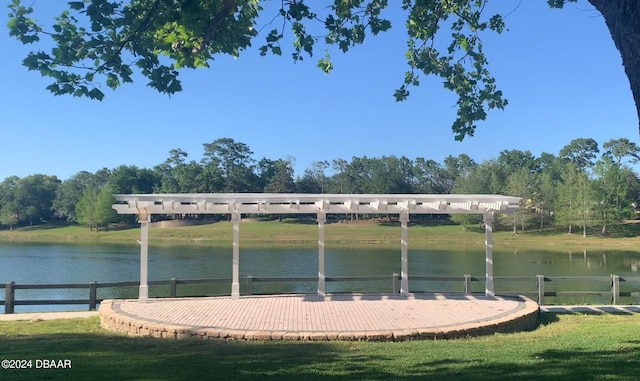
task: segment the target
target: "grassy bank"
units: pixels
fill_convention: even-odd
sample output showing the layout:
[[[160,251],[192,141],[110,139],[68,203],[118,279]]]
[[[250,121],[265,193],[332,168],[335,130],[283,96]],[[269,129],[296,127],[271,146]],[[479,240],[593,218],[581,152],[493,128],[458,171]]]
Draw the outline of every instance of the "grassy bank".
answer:
[[[173,341],[145,338],[130,338],[101,330],[98,326],[98,319],[0,323],[0,353],[3,359],[21,359],[34,361],[38,359],[71,360],[73,369],[26,369],[14,370],[0,369],[0,379],[7,380],[194,380],[198,379],[261,380],[352,380],[356,379],[379,380],[442,379],[471,380],[629,380],[637,378],[637,370],[640,365],[640,328],[637,315],[607,315],[597,316],[544,314],[542,326],[531,332],[449,341],[419,341],[392,343],[346,342],[245,342]]]
[[[513,236],[511,231],[498,231],[493,234],[494,247],[499,250],[535,249],[540,250],[636,250],[640,245],[640,224],[628,224],[620,227],[607,237],[593,234],[585,238],[578,234],[568,234],[556,231],[541,233],[537,231],[520,232],[517,236]],[[29,227],[0,231],[0,242],[28,242],[86,244],[123,244],[136,245],[140,232],[138,228],[96,232],[80,226],[51,227]],[[271,221],[263,222],[243,221],[240,228],[241,248],[267,248],[290,247],[317,248],[317,226],[313,223],[308,224]],[[335,223],[326,225],[325,239],[327,247],[343,248],[347,247],[360,248],[374,247],[379,248],[397,248],[399,244],[400,228],[396,223]],[[190,246],[231,247],[232,237],[232,227],[230,222],[219,222],[203,225],[182,227],[150,228],[150,244],[168,246]],[[483,249],[485,236],[482,228],[476,227],[463,231],[460,226],[450,225],[431,226],[413,225],[409,229],[409,244],[411,249]]]

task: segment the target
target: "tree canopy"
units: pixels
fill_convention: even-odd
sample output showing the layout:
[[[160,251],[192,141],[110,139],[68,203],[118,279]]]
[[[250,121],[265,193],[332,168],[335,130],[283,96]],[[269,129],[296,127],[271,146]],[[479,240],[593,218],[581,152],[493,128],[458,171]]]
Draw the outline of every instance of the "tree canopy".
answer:
[[[38,47],[22,61],[26,67],[54,80],[46,89],[56,95],[67,94],[101,100],[105,94],[99,89],[104,85],[112,89],[133,81],[136,71],[148,80],[147,85],[162,93],[172,94],[183,90],[178,74],[181,68],[208,68],[217,55],[237,56],[257,40],[261,54],[283,55],[283,43],[292,40],[292,60],[298,61],[311,57],[320,49],[323,53],[317,64],[322,71],[329,72],[333,69],[330,53],[335,50],[346,52],[365,41],[366,37],[388,31],[392,26],[387,12],[400,12],[405,16],[407,70],[393,97],[400,102],[409,96],[411,88],[419,85],[421,76],[437,76],[443,81],[443,86],[457,95],[457,115],[451,126],[457,140],[473,135],[478,121],[486,119],[488,110],[504,108],[508,103],[488,69],[488,61],[483,48],[482,35],[486,32],[501,33],[506,28],[501,14],[486,15],[487,0],[434,0],[428,1],[348,0],[316,1],[294,0],[269,3],[263,0],[87,0],[69,1],[51,26],[44,26],[32,17],[34,9],[19,0],[12,0],[8,25],[10,35],[25,44],[38,43]],[[635,0],[587,0],[603,15],[622,58],[636,103],[640,105],[640,55],[636,55],[640,25],[635,21],[640,14],[640,3]],[[547,0],[550,7],[562,8],[565,3],[578,0]],[[269,31],[260,37],[259,29]]]

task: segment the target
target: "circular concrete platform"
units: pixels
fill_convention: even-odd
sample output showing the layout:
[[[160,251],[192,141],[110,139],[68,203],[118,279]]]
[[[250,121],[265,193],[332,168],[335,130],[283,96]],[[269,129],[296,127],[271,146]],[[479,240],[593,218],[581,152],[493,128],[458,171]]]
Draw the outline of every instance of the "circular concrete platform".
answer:
[[[162,338],[231,339],[250,340],[397,340],[420,339],[448,339],[535,329],[539,308],[538,304],[525,297],[492,297],[445,294],[411,294],[406,297],[394,294],[332,294],[323,298],[317,295],[290,295],[244,296],[234,300],[229,297],[185,298],[173,299],[151,299],[144,304],[134,300],[106,300],[101,303],[99,311],[102,327],[134,336],[150,336]]]

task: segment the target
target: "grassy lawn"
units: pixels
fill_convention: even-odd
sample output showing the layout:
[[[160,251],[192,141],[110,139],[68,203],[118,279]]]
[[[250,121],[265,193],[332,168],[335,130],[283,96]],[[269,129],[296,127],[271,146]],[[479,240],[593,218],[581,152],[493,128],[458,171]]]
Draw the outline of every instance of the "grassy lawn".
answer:
[[[100,330],[97,318],[34,322],[0,322],[0,354],[2,359],[36,359],[72,360],[72,369],[42,369],[0,370],[0,380],[192,380],[203,379],[240,380],[244,379],[269,380],[386,380],[433,379],[479,380],[637,380],[640,357],[640,315],[566,315],[544,314],[539,328],[534,331],[515,334],[503,334],[472,339],[445,341],[418,341],[391,343],[347,342],[250,342],[176,341],[145,338],[131,338]]]
[[[640,224],[628,224],[619,226],[608,238],[593,234],[584,239],[580,234],[551,231],[544,233],[529,231],[513,236],[510,230],[496,231],[493,236],[494,246],[497,250],[531,249],[555,251],[569,249],[637,250],[640,245]],[[80,226],[34,227],[0,231],[0,242],[84,243],[125,244],[136,245],[140,232],[138,228],[95,232]],[[240,226],[241,248],[317,248],[317,228],[315,223],[292,223],[272,221],[262,222],[244,221]],[[399,244],[400,227],[392,223],[333,223],[326,225],[325,239],[327,247],[343,248],[354,247],[397,248]],[[460,226],[450,225],[432,226],[414,225],[409,227],[409,244],[411,249],[449,249],[454,250],[484,248],[484,231],[475,226],[464,232]],[[150,229],[150,245],[231,247],[232,237],[232,227],[230,222],[219,222],[210,224],[186,227]]]

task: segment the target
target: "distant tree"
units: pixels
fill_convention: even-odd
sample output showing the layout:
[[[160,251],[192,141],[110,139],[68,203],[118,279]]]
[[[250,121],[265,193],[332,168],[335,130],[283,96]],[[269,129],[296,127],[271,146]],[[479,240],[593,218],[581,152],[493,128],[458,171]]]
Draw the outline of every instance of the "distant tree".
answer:
[[[310,167],[305,169],[302,177],[297,177],[295,184],[297,191],[301,193],[326,193],[328,189],[331,190],[330,178],[326,175],[325,171],[329,168],[329,162],[325,160],[326,161],[313,161]]]
[[[78,202],[75,209],[77,217],[78,222],[83,225],[89,227],[91,231],[97,223],[97,218],[96,211],[98,195],[99,191],[94,187],[87,187],[83,192],[82,196]]]
[[[584,173],[580,172],[575,163],[568,162],[564,161],[563,170],[561,176],[561,181],[558,186],[557,198],[555,203],[556,207],[554,211],[557,223],[566,226],[568,230],[567,233],[572,235],[573,231],[573,227],[577,222],[578,190],[578,176],[584,175]]]
[[[513,235],[517,234],[517,224],[519,219],[521,231],[527,229],[533,222],[535,216],[532,212],[536,204],[536,198],[539,192],[539,182],[538,173],[533,171],[525,165],[517,167],[512,171],[507,179],[506,192],[507,195],[515,196],[521,198],[520,204],[518,210],[512,214],[513,222]]]
[[[586,173],[581,173],[578,179],[579,191],[577,200],[578,209],[577,207],[578,215],[582,228],[582,235],[585,239],[587,236],[587,228],[593,224],[594,220],[593,214],[596,201],[594,192],[593,192],[590,179]]]
[[[411,161],[404,156],[399,158],[395,156],[384,156],[380,158],[374,158],[368,159],[362,162],[363,168],[367,168],[367,176],[363,177],[363,181],[367,181],[368,177],[368,184],[364,185],[368,193],[412,193],[414,180],[413,165]]]
[[[255,167],[257,177],[257,181],[256,188],[262,191],[269,182],[271,178],[275,175],[276,169],[276,160],[269,159],[264,157],[258,161]]]
[[[60,219],[70,222],[76,222],[77,218],[75,208],[84,190],[88,187],[99,187],[96,183],[96,176],[90,172],[82,171],[77,173],[67,180],[64,181],[57,187],[55,197],[52,205],[55,215]]]
[[[185,166],[185,159],[189,156],[186,152],[180,149],[173,149],[169,151],[169,158],[163,163],[155,167],[154,170],[161,183],[157,186],[159,191],[165,193],[181,193],[178,176],[178,172]]]
[[[453,193],[454,189],[457,185],[457,182],[462,180],[469,176],[471,172],[476,165],[475,161],[465,154],[461,154],[456,157],[450,155],[444,158],[444,170],[445,176],[444,193]]]
[[[474,164],[469,171],[460,172],[464,175],[456,180],[456,184],[452,193],[481,194],[497,194],[504,193],[505,183],[502,177],[502,173],[500,165],[494,160],[486,160],[479,164]]]
[[[226,192],[241,192],[256,191],[255,187],[256,181],[253,171],[253,164],[255,160],[252,157],[253,153],[246,144],[234,140],[230,138],[221,138],[209,143],[203,144],[204,150],[202,163],[206,166],[210,166],[221,170],[225,185],[223,190]]]
[[[499,155],[496,161],[500,171],[500,176],[506,181],[508,181],[509,177],[515,172],[524,170],[530,173],[534,173],[539,171],[539,161],[532,155],[530,151],[512,150],[503,150]]]
[[[579,138],[573,140],[567,145],[562,148],[559,153],[559,157],[575,164],[578,170],[586,170],[594,165],[594,161],[599,151],[597,142],[591,138]]]
[[[194,161],[187,162],[188,153],[180,149],[172,149],[169,153],[169,157],[161,164],[155,167],[153,171],[155,177],[158,181],[154,187],[154,191],[165,193],[214,193],[221,192],[224,187],[224,180],[221,169],[216,166],[200,164]]]
[[[562,181],[558,187],[558,197],[555,210],[556,221],[568,227],[568,233],[572,234],[574,225],[578,225],[582,227],[582,233],[583,237],[587,237],[587,227],[592,223],[592,215],[594,204],[594,196],[588,175],[585,171],[579,170],[576,164],[571,162],[565,162],[564,170],[562,176]]]
[[[635,143],[626,138],[621,138],[619,139],[611,139],[603,144],[603,148],[604,152],[603,155],[611,159],[619,166],[626,163],[622,161],[626,158],[631,163],[637,163],[640,159],[640,147]]]
[[[11,176],[4,179],[0,184],[0,213],[2,213],[0,223],[6,225],[14,225],[19,221],[18,216],[19,210],[15,202],[17,184],[20,179],[16,176]]]
[[[326,189],[328,179],[325,173],[326,170],[329,166],[329,162],[325,160],[321,161],[313,161],[311,165],[311,170],[314,177],[320,188],[318,193],[325,193],[325,187]]]
[[[557,198],[557,191],[558,183],[551,172],[543,171],[539,174],[539,192],[536,198],[536,206],[540,220],[540,231],[544,233],[545,225],[550,222],[554,212]]]
[[[94,173],[94,184],[97,188],[101,188],[104,186],[106,186],[110,179],[112,174],[112,171],[106,168],[102,168]]]
[[[332,178],[332,182],[336,188],[332,193],[338,193],[340,194],[345,193],[345,182],[347,181],[345,172],[348,164],[346,160],[341,158],[337,158],[332,161],[332,168],[335,172]]]
[[[465,175],[455,180],[455,185],[452,193],[457,194],[490,194],[501,193],[496,191],[496,187],[503,186],[498,182],[499,171],[499,167],[494,159],[477,164],[474,162],[472,166],[467,167],[471,169],[464,169],[468,166],[461,166],[458,172]],[[480,215],[453,214],[450,217],[451,221],[461,224],[464,231],[468,225],[482,222]]]
[[[204,167],[193,161],[188,164],[180,168],[177,172],[177,177],[179,181],[179,188],[181,192],[194,193],[215,193],[222,192],[225,188],[225,180],[220,169],[216,167],[208,166]]]
[[[617,163],[612,161],[609,157],[605,156],[597,162],[594,168],[594,173],[596,177],[592,184],[595,199],[594,208],[601,221],[601,235],[608,235],[608,226],[619,223],[625,219],[631,218],[634,213],[632,208],[633,200],[631,200],[632,186],[629,182],[631,178],[630,171],[627,167],[617,165]]]
[[[13,226],[15,226],[19,221],[18,216],[19,218],[19,210],[15,203],[11,201],[1,204],[0,209],[0,224],[9,226],[9,230],[13,230]]]
[[[152,170],[146,169],[141,169],[134,165],[129,166],[125,165],[122,165],[112,170],[107,185],[115,194],[148,194],[153,193],[154,190],[160,182],[156,175]]]
[[[426,160],[425,158],[419,157],[414,160],[415,188],[416,192],[428,194],[441,194],[447,192],[446,177],[444,169],[442,165],[431,159]]]
[[[539,169],[537,173],[539,187],[538,192],[535,196],[535,205],[540,221],[540,231],[543,232],[546,225],[553,222],[553,218],[555,214],[558,191],[558,187],[562,180],[561,174],[564,162],[556,156],[549,153],[543,152],[536,160]]]
[[[169,158],[164,163],[172,167],[178,167],[185,164],[188,153],[180,149],[171,149],[169,152]]]
[[[291,193],[295,191],[293,176],[294,173],[291,161],[279,159],[275,161],[273,175],[269,179],[264,188],[264,192],[269,193]]]
[[[559,204],[560,208],[557,211],[561,221],[568,222],[569,232],[571,234],[573,218],[577,217],[581,223],[584,238],[587,234],[587,227],[590,221],[593,201],[588,172],[595,163],[594,161],[599,151],[597,142],[591,138],[579,138],[573,140],[567,145],[562,148],[559,153],[559,157],[566,162],[563,168],[563,185],[560,189],[560,196],[562,200]]]
[[[28,223],[31,225],[40,223],[43,221],[51,221],[53,216],[53,202],[60,180],[55,176],[51,176],[40,174],[36,174],[20,178],[16,183],[14,203],[19,209],[18,216],[19,221]]]
[[[116,201],[111,190],[107,187],[103,187],[98,194],[95,201],[94,214],[94,221],[97,226],[103,226],[107,231],[110,223],[115,222],[117,216],[116,211],[111,207]]]
[[[295,187],[297,192],[302,193],[321,193],[321,186],[316,177],[314,173],[312,168],[305,168],[304,172],[302,177],[297,177],[295,181]]]
[[[345,167],[344,172],[345,178],[344,189],[345,193],[358,193],[362,194],[371,193],[371,189],[372,181],[371,183],[372,171],[372,160],[366,156],[361,157],[353,157],[351,161]]]

